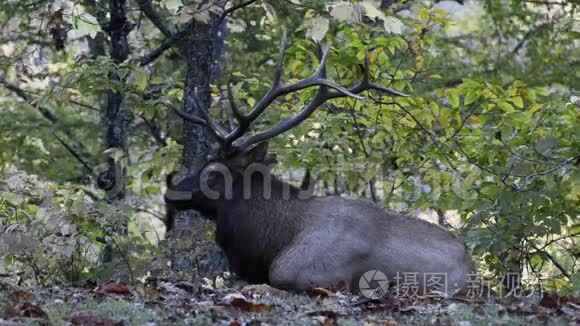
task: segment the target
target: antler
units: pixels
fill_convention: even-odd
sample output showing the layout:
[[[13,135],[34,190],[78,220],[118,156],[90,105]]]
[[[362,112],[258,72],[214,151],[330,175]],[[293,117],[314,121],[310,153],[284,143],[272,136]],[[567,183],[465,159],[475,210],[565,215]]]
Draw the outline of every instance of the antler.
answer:
[[[305,120],[322,104],[331,99],[349,97],[361,100],[365,97],[356,95],[366,90],[376,90],[394,96],[406,97],[406,94],[370,82],[368,56],[365,57],[364,74],[362,81],[349,89],[326,78],[326,63],[328,58],[329,46],[324,47],[319,65],[314,73],[309,77],[293,84],[283,85],[282,78],[283,61],[287,44],[286,32],[282,37],[279,54],[277,61],[272,85],[268,92],[258,102],[247,115],[241,112],[236,104],[230,84],[227,85],[228,98],[233,115],[237,122],[237,126],[232,130],[228,132],[212,120],[206,109],[202,108],[197,100],[197,93],[195,101],[196,108],[201,112],[202,118],[179,110],[169,105],[179,116],[190,122],[208,127],[221,144],[225,153],[233,153],[238,152],[252,145],[273,137],[291,129]],[[283,120],[270,129],[248,136],[243,137],[247,132],[251,125],[269,106],[274,101],[281,96],[315,86],[319,87],[313,100],[294,116]]]

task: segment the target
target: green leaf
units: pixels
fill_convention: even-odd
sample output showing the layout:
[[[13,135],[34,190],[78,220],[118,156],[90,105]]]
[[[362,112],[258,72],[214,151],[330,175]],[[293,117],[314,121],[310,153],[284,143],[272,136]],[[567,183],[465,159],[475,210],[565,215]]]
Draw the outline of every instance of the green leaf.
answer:
[[[72,16],[72,22],[74,29],[70,32],[68,36],[74,38],[80,38],[88,35],[93,39],[99,31],[101,31],[100,25],[95,17],[87,13],[82,13],[84,14],[76,15]]]
[[[521,109],[525,106],[524,105],[522,97],[518,96],[517,96],[513,98],[512,97],[512,101],[515,106]]]
[[[398,35],[402,34],[403,23],[398,19],[394,17],[390,16],[387,16],[383,21],[383,25],[386,32]]]
[[[183,7],[183,4],[181,0],[164,0],[163,3],[164,6],[173,14],[175,14],[182,5]]]
[[[135,88],[138,92],[143,92],[147,87],[149,74],[147,70],[146,71],[144,67],[140,67],[135,70],[132,73],[131,77],[131,81]]]
[[[486,184],[479,192],[489,198],[494,198],[496,195],[498,191],[498,189],[496,185],[494,184]]]
[[[543,96],[547,96],[548,95],[548,91],[547,87],[537,87],[533,90],[535,91],[537,95]]]
[[[361,49],[357,54],[357,56],[356,54],[357,59],[362,61],[365,57],[367,52],[366,53],[366,49]]]
[[[469,89],[471,90],[468,90],[464,100],[464,105],[468,105],[476,101],[479,97],[479,91],[474,89]]]
[[[340,21],[345,21],[357,23],[361,23],[362,19],[361,7],[358,6],[346,1],[341,1],[330,6],[330,15],[334,18]]]
[[[439,123],[441,126],[441,127],[445,129],[449,127],[450,121],[449,116],[450,118],[450,111],[449,109],[445,107],[441,107],[439,113]]]
[[[313,39],[314,41],[319,42],[324,38],[329,29],[329,20],[324,17],[318,16],[311,19],[309,23],[309,27],[307,30],[306,36]]]
[[[383,20],[385,19],[385,15],[383,11],[378,7],[376,2],[367,0],[360,3],[364,10],[365,16],[369,17],[371,19],[375,19],[377,18]]]
[[[459,107],[459,98],[457,94],[453,92],[449,92],[448,94],[448,98],[449,102],[452,106],[452,107],[457,108]]]
[[[506,102],[500,102],[499,104],[498,102],[498,107],[505,112],[508,113],[514,112],[515,110],[512,105]]]

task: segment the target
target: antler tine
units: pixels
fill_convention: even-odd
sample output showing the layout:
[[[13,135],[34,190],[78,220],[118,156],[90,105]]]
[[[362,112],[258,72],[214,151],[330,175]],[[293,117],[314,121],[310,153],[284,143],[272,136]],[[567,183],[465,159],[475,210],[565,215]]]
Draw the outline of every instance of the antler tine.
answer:
[[[393,89],[389,88],[370,82],[370,63],[369,61],[368,50],[365,55],[363,73],[363,79],[359,84],[349,90],[353,91],[351,92],[358,93],[368,89],[376,90],[388,94],[392,96],[403,97],[408,97],[409,95],[403,93]]]
[[[225,143],[226,141],[226,132],[223,127],[222,127],[214,121],[211,118],[208,112],[204,109],[200,109],[200,111],[203,117],[207,124],[206,125],[214,135],[221,143]]]
[[[178,116],[187,121],[195,124],[207,127],[212,133],[216,138],[222,144],[226,142],[226,133],[223,128],[213,121],[209,115],[208,111],[203,108],[200,103],[197,97],[198,92],[196,87],[194,91],[194,95],[193,100],[195,108],[202,114],[202,118],[192,114],[187,113],[177,108],[170,103],[160,102],[156,104],[161,104],[166,106],[173,110]]]
[[[375,84],[370,81],[370,66],[368,52],[365,56],[363,78],[358,84],[348,89],[325,78],[325,67],[328,56],[329,48],[325,47],[321,58],[320,65],[312,76],[295,84],[283,87],[280,93],[283,94],[302,89],[316,85],[321,85],[326,86],[335,90],[334,92],[329,92],[323,87],[319,88],[314,99],[295,115],[292,117],[281,121],[273,127],[265,131],[239,139],[235,143],[235,147],[242,149],[273,137],[287,131],[306,120],[320,106],[330,99],[348,97],[359,99],[365,98],[356,94],[371,89],[383,92],[393,96],[408,97],[408,95],[398,91]]]
[[[330,48],[331,47],[327,43],[323,48],[322,50],[322,54],[319,65],[316,71],[313,76],[315,76],[319,78],[326,78],[326,65]]]
[[[222,143],[226,142],[226,132],[223,127],[216,123],[211,117],[207,109],[204,108],[199,101],[199,95],[198,97],[199,92],[197,87],[194,87],[194,93],[193,102],[196,108],[202,115],[203,119],[206,123],[206,125],[218,140]]]
[[[366,84],[370,84],[370,66],[368,50],[366,50],[364,59],[363,74],[363,78],[362,82]]]
[[[275,88],[277,86],[281,84],[282,71],[283,63],[287,45],[287,33],[285,29],[283,29],[282,38],[280,44],[280,48],[276,64],[273,84]]]
[[[232,110],[239,123],[235,129],[222,138],[225,145],[225,150],[231,152],[238,152],[258,142],[271,138],[288,130],[304,121],[321,105],[330,99],[346,97],[350,97],[361,100],[365,98],[357,94],[367,90],[376,90],[393,96],[408,97],[404,93],[385,87],[370,82],[370,66],[368,52],[365,56],[363,78],[355,87],[347,88],[326,78],[326,66],[330,51],[328,43],[323,49],[319,65],[311,76],[292,84],[286,85],[282,84],[283,62],[287,44],[287,36],[284,30],[280,46],[279,56],[276,63],[273,83],[266,95],[260,99],[248,114],[243,114],[236,105],[231,87],[228,82],[228,96]],[[283,120],[268,130],[249,136],[244,136],[252,123],[279,97],[314,86],[319,86],[315,98],[293,117]],[[208,119],[208,127],[215,128],[212,123]],[[332,93],[328,89],[333,89]]]
[[[245,119],[245,118],[244,114],[240,111],[235,101],[235,97],[234,97],[230,82],[228,82],[227,85],[227,89],[228,99],[230,106],[231,110],[235,117],[238,122],[240,122]]]

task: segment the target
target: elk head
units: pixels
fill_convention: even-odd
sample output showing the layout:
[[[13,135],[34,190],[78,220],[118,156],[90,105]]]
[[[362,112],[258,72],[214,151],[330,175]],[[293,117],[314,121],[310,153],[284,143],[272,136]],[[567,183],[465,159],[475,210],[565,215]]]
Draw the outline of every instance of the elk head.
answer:
[[[217,199],[229,199],[233,198],[232,189],[235,180],[241,178],[250,165],[256,165],[260,168],[262,173],[268,173],[276,162],[276,155],[268,152],[268,142],[262,142],[260,144],[229,157],[211,161],[206,164],[200,171],[191,172],[183,174],[175,173],[170,174],[167,178],[167,190],[165,194],[165,202],[170,205],[172,209],[195,209],[201,212],[204,216],[214,219],[217,214]]]

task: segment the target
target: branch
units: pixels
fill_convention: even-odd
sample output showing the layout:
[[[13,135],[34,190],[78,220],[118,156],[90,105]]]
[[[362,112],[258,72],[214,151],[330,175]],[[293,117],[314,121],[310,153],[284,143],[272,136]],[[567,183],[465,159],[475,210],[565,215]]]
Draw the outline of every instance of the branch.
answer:
[[[397,106],[414,120],[417,125],[429,136],[434,144],[439,150],[449,165],[450,168],[455,171],[457,170],[448,154],[444,150],[436,135],[431,132],[409,111],[396,101],[393,103]]]
[[[67,150],[72,156],[78,160],[91,175],[94,175],[94,169],[84,160],[80,154],[76,152],[73,148],[57,135],[55,132],[51,131],[51,133]]]
[[[2,84],[9,90],[15,93],[19,97],[28,102],[32,102],[34,101],[29,94],[33,94],[38,97],[41,95],[37,92],[22,89],[0,77],[0,84]],[[69,99],[65,101],[67,101],[81,107],[89,109],[98,112],[102,111],[98,108],[73,99]]]
[[[150,131],[154,138],[158,143],[160,145],[164,147],[168,144],[167,143],[165,139],[161,134],[160,129],[157,124],[153,124],[153,122],[148,120],[144,115],[145,114],[140,114],[139,117],[143,120]]]
[[[564,276],[570,280],[571,280],[571,276],[556,258],[552,255],[546,251],[540,249],[536,246],[532,244],[531,245],[532,247],[546,256],[561,272]]]
[[[227,16],[238,10],[242,9],[258,1],[256,0],[250,0],[245,2],[241,3],[223,11],[218,20],[217,26],[218,25],[219,26]]]
[[[171,25],[167,24],[164,20],[153,6],[151,0],[136,0],[140,9],[157,28],[169,39],[173,34],[173,29]]]
[[[26,91],[15,85],[7,81],[2,77],[0,75],[0,84],[3,84],[6,88],[14,93],[23,100],[30,105],[38,110],[42,116],[53,124],[57,126],[69,139],[76,139],[75,135],[74,135],[70,129],[59,120],[51,111],[44,107],[38,106],[33,104],[34,100]],[[78,140],[76,146],[79,150],[85,156],[89,156],[85,146]]]
[[[191,24],[188,24],[184,29],[172,35],[163,42],[159,47],[152,51],[148,54],[141,58],[139,63],[142,67],[154,61],[166,51],[182,39],[188,34]]]

